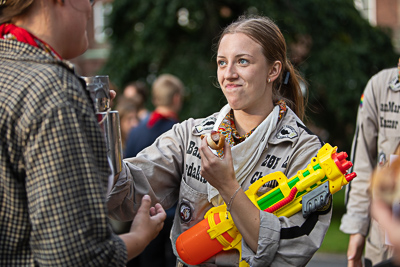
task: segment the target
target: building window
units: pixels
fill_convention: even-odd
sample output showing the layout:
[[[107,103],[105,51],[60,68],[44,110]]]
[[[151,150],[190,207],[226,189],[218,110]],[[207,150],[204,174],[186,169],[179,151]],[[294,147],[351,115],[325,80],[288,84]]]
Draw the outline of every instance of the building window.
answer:
[[[112,4],[108,2],[104,1],[97,1],[93,7],[93,15],[94,35],[95,43],[102,44],[106,43],[107,39],[112,33],[112,32],[111,28],[105,28],[107,16],[111,13],[112,9]]]

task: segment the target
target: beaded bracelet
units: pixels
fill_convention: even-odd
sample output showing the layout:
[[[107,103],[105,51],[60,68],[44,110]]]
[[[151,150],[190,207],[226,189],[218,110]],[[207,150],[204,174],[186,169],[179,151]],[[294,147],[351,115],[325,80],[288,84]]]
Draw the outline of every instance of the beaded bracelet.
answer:
[[[232,196],[230,200],[227,205],[227,211],[229,212],[231,208],[231,206],[236,195],[241,188],[241,186],[238,187],[238,188]]]

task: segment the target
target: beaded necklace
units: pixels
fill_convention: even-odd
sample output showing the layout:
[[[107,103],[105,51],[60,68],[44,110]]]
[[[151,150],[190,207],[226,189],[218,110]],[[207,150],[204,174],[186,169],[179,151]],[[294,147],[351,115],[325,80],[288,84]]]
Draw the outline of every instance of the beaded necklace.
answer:
[[[234,119],[234,115],[233,110],[230,110],[222,121],[219,127],[218,131],[225,136],[225,139],[229,144],[232,147],[242,142],[252,134],[257,127],[254,128],[244,135],[241,136],[237,131]],[[284,100],[280,100],[275,104],[280,106],[279,107],[279,115],[278,122],[280,121],[287,111],[287,107],[285,102]],[[223,149],[217,151],[218,155],[221,157],[223,154]]]

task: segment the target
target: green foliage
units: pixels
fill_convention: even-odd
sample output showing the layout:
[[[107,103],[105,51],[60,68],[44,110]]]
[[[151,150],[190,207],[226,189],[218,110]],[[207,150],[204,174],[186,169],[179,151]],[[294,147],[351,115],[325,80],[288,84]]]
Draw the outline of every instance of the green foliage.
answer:
[[[349,241],[349,235],[344,233],[339,230],[340,222],[340,218],[332,218],[332,220],[329,228],[318,252],[335,253],[342,254],[346,254]]]
[[[219,110],[226,102],[222,93],[216,86],[216,65],[212,46],[222,28],[244,13],[265,15],[274,20],[281,29],[287,41],[289,52],[292,61],[307,80],[309,93],[309,109],[307,114],[311,122],[329,133],[326,141],[338,146],[340,150],[349,151],[360,96],[369,78],[379,70],[396,65],[398,56],[393,50],[390,38],[380,29],[370,26],[355,9],[351,0],[283,0],[279,1],[267,0],[194,0],[190,1],[178,0],[115,0],[109,20],[113,33],[110,39],[112,50],[102,73],[107,73],[120,90],[127,82],[140,79],[151,83],[156,76],[162,73],[171,73],[181,78],[187,89],[185,102],[181,115],[181,119],[206,116]],[[311,41],[304,56],[299,57],[293,47],[299,44],[304,36]],[[179,15],[188,11],[188,24],[178,24]]]

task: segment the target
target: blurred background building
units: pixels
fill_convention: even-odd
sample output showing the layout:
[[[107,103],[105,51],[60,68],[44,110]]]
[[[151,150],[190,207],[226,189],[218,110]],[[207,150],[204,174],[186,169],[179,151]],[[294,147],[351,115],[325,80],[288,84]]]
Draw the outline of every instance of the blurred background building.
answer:
[[[88,28],[87,31],[89,39],[89,48],[84,54],[77,58],[71,60],[75,65],[78,73],[83,76],[92,76],[96,75],[99,69],[103,66],[106,61],[108,57],[110,47],[107,41],[107,37],[112,34],[112,30],[109,28],[105,28],[107,16],[112,10],[112,0],[97,0],[93,7],[93,14],[91,19],[88,24]]]
[[[400,52],[400,0],[355,0],[355,7],[359,10],[363,17],[369,21],[372,25],[376,26],[380,26],[383,28],[387,28],[388,32],[392,37],[394,47],[396,48],[397,52]]]
[[[76,65],[78,73],[84,76],[91,76],[97,74],[97,72],[104,64],[108,58],[110,46],[107,42],[107,37],[112,34],[112,29],[103,27],[106,25],[107,15],[111,13],[113,0],[97,0],[93,8],[93,15],[87,29],[89,38],[89,49],[81,56],[71,61]],[[387,30],[393,41],[393,44],[397,52],[400,53],[400,0],[354,0],[354,5],[360,12],[363,17],[369,21],[372,26],[379,26]]]

